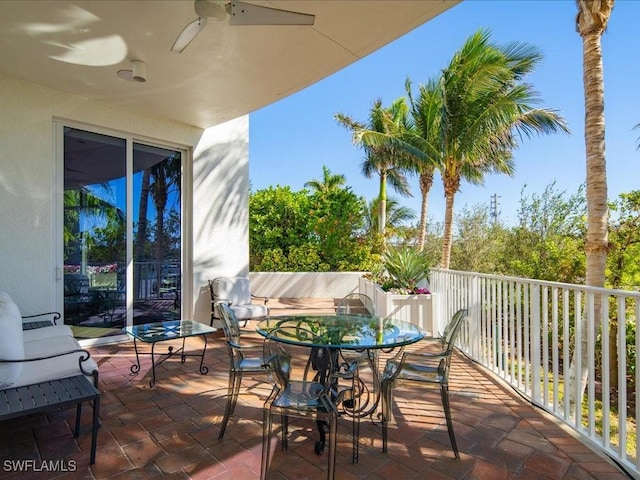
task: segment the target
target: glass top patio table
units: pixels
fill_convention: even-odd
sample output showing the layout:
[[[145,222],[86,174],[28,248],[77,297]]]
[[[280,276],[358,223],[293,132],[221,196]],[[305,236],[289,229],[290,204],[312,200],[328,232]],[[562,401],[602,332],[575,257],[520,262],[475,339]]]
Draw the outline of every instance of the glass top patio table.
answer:
[[[140,358],[141,354],[151,355],[152,373],[149,384],[152,388],[156,381],[156,366],[175,355],[180,354],[183,364],[187,356],[194,356],[200,358],[199,372],[204,375],[209,369],[203,364],[207,346],[207,334],[215,332],[216,328],[191,320],[173,320],[125,327],[124,331],[133,337],[136,356],[136,363],[132,365],[130,369],[133,374],[137,374],[141,370]],[[185,341],[187,337],[201,336],[204,344],[201,353],[185,353]],[[167,353],[161,354],[161,359],[156,362],[155,347],[158,342],[166,341],[182,339],[182,346],[175,350],[173,345],[168,347]],[[139,352],[137,340],[151,345],[151,352]]]
[[[215,332],[216,329],[202,323],[190,320],[177,320],[173,321],[168,321],[128,326],[123,329],[135,338],[146,343],[153,343],[163,341],[207,334]]]
[[[357,350],[401,347],[417,342],[424,338],[425,333],[416,326],[408,322],[386,317],[363,315],[354,315],[336,314],[320,315],[297,315],[273,317],[259,322],[256,328],[257,332],[265,337],[274,329],[285,326],[290,328],[276,332],[275,340],[298,345],[314,346],[313,340],[308,333],[311,332],[329,347],[344,350]]]

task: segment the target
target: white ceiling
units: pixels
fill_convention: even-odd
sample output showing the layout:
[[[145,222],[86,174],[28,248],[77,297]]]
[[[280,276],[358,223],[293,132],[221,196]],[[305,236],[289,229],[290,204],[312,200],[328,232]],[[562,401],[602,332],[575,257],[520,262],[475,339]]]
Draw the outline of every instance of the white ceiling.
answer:
[[[0,74],[204,128],[244,115],[298,91],[354,62],[455,5],[460,0],[291,0],[251,1],[258,4],[316,15],[314,26],[229,26],[226,20],[220,22],[211,20],[183,53],[170,52],[172,44],[185,25],[197,17],[192,0],[162,0],[24,1],[2,0],[0,4]],[[133,59],[145,61],[148,79],[145,83],[127,82],[117,76],[117,70],[130,69]]]

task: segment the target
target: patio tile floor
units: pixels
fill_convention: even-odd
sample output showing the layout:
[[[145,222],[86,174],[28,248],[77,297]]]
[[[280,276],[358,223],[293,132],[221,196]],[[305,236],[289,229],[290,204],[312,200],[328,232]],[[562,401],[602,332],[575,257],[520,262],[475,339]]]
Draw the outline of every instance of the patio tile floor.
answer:
[[[74,440],[72,433],[75,417],[75,409],[60,410],[0,423],[0,479],[229,479],[238,480],[259,478],[261,450],[262,418],[261,406],[270,389],[259,376],[244,379],[242,393],[223,440],[217,438],[224,410],[227,385],[227,355],[221,334],[210,334],[205,363],[209,368],[208,375],[199,375],[195,358],[188,358],[183,365],[178,358],[171,359],[157,367],[157,384],[149,389],[150,362],[142,356],[142,372],[132,376],[129,369],[135,359],[132,342],[89,348],[100,366],[101,417],[96,464],[89,466],[91,408],[84,408],[81,436]],[[629,479],[624,472],[573,437],[550,417],[532,406],[485,371],[458,353],[452,367],[450,395],[454,425],[461,454],[461,460],[454,459],[450,446],[438,391],[404,387],[395,389],[394,421],[389,427],[389,453],[381,454],[381,427],[367,418],[361,421],[359,464],[351,464],[351,424],[349,418],[340,418],[339,427],[336,479],[448,479]],[[314,422],[291,419],[288,452],[281,452],[278,425],[273,436],[268,479],[326,479],[327,456],[313,453],[317,433]],[[271,312],[275,315],[310,307],[294,302],[283,302]],[[27,471],[17,471],[18,460],[33,460]],[[58,467],[42,470],[43,461],[59,461]],[[189,339],[189,347],[195,349],[202,346],[201,339]],[[259,345],[262,339],[249,329],[248,336]],[[314,305],[316,311],[332,307]]]

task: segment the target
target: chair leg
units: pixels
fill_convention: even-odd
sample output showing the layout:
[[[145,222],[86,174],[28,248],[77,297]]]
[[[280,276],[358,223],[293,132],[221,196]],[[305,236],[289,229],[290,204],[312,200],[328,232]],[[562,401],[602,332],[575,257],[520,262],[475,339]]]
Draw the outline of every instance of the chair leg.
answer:
[[[283,414],[281,417],[281,433],[282,437],[281,444],[282,451],[286,451],[288,448],[288,420],[289,420],[288,416]]]
[[[331,414],[329,421],[329,446],[328,461],[328,465],[327,480],[333,480],[335,476],[336,451],[337,447],[337,414]]]
[[[270,446],[270,440],[272,424],[271,413],[270,408],[266,405],[263,409],[263,443],[262,447],[261,470],[260,479],[265,480],[267,473],[269,460]]]
[[[447,426],[449,436],[453,451],[456,458],[460,460],[460,457],[455,437],[451,415],[449,401],[448,390],[448,386],[445,384],[441,384],[441,394],[442,400]]]
[[[229,373],[229,379],[227,399],[224,416],[222,422],[218,439],[222,439],[224,435],[228,421],[235,408],[241,383],[241,375],[231,371]]]
[[[357,465],[359,457],[359,439],[360,421],[360,417],[358,414],[354,414],[353,417],[352,430],[353,440],[353,444],[352,463]],[[356,389],[360,387],[359,373],[357,370],[354,376],[352,386],[354,406],[354,412],[358,412],[360,409],[361,399],[361,395],[356,393]]]
[[[388,431],[388,423],[390,419],[391,413],[391,395],[392,387],[391,382],[387,382],[383,381],[381,384],[382,415],[382,442],[383,446],[382,449],[383,453],[387,453]]]

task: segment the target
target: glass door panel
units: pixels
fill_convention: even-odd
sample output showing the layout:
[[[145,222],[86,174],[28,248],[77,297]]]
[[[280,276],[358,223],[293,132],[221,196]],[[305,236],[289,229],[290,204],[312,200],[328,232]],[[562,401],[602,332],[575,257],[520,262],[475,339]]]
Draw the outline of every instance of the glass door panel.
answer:
[[[134,207],[133,248],[134,265],[133,274],[134,295],[133,322],[137,324],[179,319],[181,308],[181,166],[181,152],[137,143],[133,144],[133,203]]]
[[[126,317],[125,299],[126,295],[126,141],[120,138],[64,127],[64,180],[63,251],[64,323],[73,326],[75,337],[88,338],[120,334]]]

